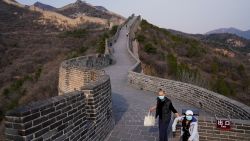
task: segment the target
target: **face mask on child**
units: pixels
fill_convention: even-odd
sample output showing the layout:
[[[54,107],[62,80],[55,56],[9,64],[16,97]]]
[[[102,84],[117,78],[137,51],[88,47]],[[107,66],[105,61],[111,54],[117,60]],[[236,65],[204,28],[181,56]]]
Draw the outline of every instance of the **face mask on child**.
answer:
[[[192,116],[186,116],[186,119],[190,121],[192,120]]]

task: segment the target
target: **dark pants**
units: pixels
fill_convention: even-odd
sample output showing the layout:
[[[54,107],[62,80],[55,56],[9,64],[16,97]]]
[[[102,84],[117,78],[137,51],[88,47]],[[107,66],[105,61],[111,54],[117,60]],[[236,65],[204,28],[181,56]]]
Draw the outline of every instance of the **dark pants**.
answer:
[[[168,141],[168,128],[171,118],[170,118],[166,120],[159,119],[159,141]]]
[[[182,136],[182,141],[188,141],[188,140],[190,136],[189,134],[184,133]]]

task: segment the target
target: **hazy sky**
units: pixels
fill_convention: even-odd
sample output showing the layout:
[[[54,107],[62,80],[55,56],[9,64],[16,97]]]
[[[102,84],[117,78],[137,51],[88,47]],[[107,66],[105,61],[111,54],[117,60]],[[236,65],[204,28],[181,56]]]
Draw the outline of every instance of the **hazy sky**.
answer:
[[[127,17],[133,13],[142,15],[142,17],[152,23],[161,27],[168,28],[190,33],[204,33],[211,30],[218,28],[225,27],[235,27],[242,30],[250,30],[250,0],[87,0],[85,1],[93,5],[100,5],[105,7],[111,11],[115,12],[125,17]],[[65,5],[69,3],[75,2],[75,0],[39,0],[40,2],[51,5],[56,7],[60,7]],[[21,3],[29,5],[33,3],[38,0],[16,0]]]

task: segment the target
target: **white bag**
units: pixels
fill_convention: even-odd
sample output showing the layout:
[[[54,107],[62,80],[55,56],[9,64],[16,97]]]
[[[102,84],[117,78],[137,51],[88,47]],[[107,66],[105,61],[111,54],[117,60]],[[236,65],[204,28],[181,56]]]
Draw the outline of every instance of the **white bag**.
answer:
[[[155,118],[149,111],[147,116],[145,116],[144,121],[144,126],[154,126],[155,124]]]

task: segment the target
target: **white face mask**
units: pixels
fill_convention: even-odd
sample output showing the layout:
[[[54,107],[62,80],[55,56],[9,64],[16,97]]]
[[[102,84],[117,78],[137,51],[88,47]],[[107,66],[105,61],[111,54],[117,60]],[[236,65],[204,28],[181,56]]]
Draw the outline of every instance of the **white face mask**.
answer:
[[[191,121],[192,120],[192,116],[191,115],[187,115],[186,118],[187,120]]]
[[[158,96],[160,100],[163,100],[164,98],[164,96]]]

